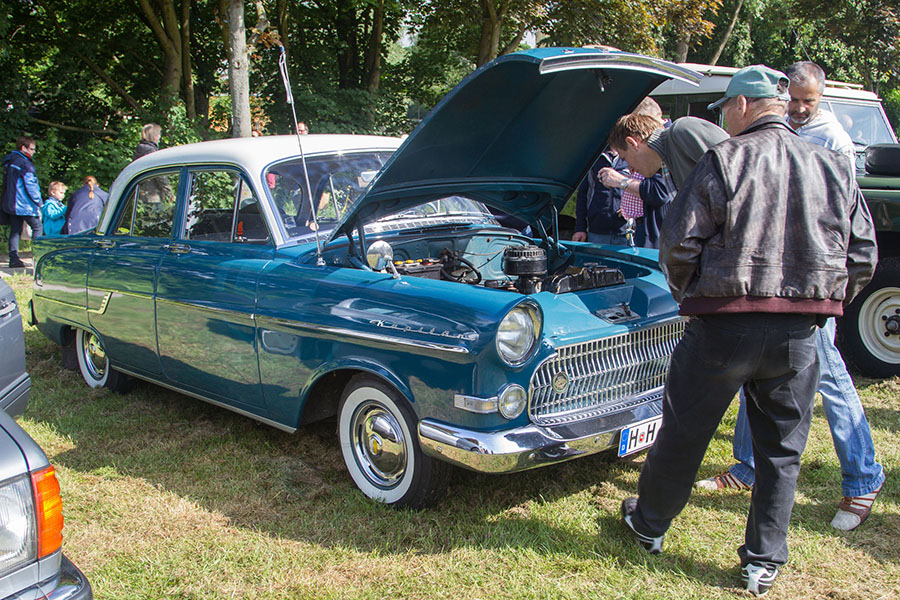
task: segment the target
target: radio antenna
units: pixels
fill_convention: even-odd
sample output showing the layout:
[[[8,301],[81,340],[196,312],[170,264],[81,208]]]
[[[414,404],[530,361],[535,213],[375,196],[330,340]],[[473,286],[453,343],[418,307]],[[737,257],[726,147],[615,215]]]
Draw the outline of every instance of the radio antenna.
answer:
[[[279,45],[280,50],[280,54],[278,62],[280,72],[286,93],[286,103],[290,104],[294,127],[297,137],[300,152],[307,198],[310,206],[310,212],[312,220],[316,243],[316,252],[317,258],[316,262],[318,266],[324,266],[325,262],[322,253],[321,245],[319,236],[316,209],[313,203],[307,165],[301,136],[296,115],[296,111],[289,78],[287,62],[285,50],[283,45]]]

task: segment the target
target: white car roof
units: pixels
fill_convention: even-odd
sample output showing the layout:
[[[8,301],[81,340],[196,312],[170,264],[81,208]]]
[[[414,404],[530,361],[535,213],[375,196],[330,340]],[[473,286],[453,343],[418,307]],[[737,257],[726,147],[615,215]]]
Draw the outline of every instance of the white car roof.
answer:
[[[255,178],[270,164],[288,158],[301,156],[300,145],[302,139],[303,152],[306,156],[372,150],[395,151],[403,142],[402,138],[372,135],[316,134],[299,136],[293,135],[274,135],[245,138],[233,138],[175,146],[150,153],[128,164],[118,175],[109,190],[110,202],[119,197],[128,183],[138,174],[162,167],[211,164],[222,165],[240,165]],[[100,224],[105,227],[110,215],[105,212]]]
[[[290,135],[266,136],[246,138],[234,138],[175,146],[150,153],[128,164],[115,179],[110,189],[110,203],[119,197],[128,183],[138,174],[158,168],[172,166],[213,164],[220,165],[241,165],[252,177],[257,177],[265,167],[277,161],[301,155],[300,141],[305,156],[372,150],[394,151],[403,143],[401,138],[382,136],[338,134],[315,134],[302,136]],[[104,228],[111,217],[107,210],[99,224]]]
[[[395,150],[403,141],[399,138],[382,136],[330,134],[264,136],[252,138],[234,138],[175,146],[151,153],[132,162],[123,169],[111,186],[110,196],[118,196],[119,188],[125,185],[136,175],[142,172],[161,167],[175,165],[216,164],[232,164],[241,165],[254,175],[270,164],[288,157],[299,157],[302,152],[298,141],[302,140],[302,151],[308,156],[325,153],[346,152],[369,150]]]
[[[695,95],[709,93],[724,93],[731,78],[739,69],[735,67],[716,66],[692,63],[678,63],[682,66],[697,71],[705,76],[700,82],[699,87],[685,84],[676,80],[671,80],[663,83],[651,92],[651,96],[688,94]],[[880,97],[870,91],[864,90],[862,84],[826,80],[825,97],[878,102]]]

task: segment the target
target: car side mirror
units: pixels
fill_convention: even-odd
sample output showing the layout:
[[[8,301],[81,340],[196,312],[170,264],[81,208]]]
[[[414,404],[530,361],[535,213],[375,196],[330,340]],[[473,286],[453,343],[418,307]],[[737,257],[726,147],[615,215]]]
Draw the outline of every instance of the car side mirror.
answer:
[[[371,244],[368,249],[366,256],[367,262],[372,269],[378,271],[384,271],[386,268],[390,268],[394,278],[399,280],[399,275],[396,270],[393,263],[393,250],[389,243],[383,240],[379,240]]]

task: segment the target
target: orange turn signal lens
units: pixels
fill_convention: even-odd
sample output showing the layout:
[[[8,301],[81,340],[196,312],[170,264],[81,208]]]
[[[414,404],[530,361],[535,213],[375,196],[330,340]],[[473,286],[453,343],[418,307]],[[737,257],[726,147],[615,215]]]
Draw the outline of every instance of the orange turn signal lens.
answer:
[[[61,547],[63,522],[62,503],[59,484],[53,466],[32,473],[32,483],[35,495],[35,502],[37,517],[38,543],[38,558],[42,558],[56,551]]]

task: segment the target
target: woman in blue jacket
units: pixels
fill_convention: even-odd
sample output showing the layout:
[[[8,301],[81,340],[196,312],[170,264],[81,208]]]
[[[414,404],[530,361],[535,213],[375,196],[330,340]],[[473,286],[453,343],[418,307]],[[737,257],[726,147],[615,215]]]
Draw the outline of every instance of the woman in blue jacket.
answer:
[[[58,181],[54,181],[49,184],[48,192],[49,196],[41,208],[41,213],[43,225],[44,235],[60,235],[65,224],[65,218],[66,208],[62,200],[68,187],[63,183]]]

